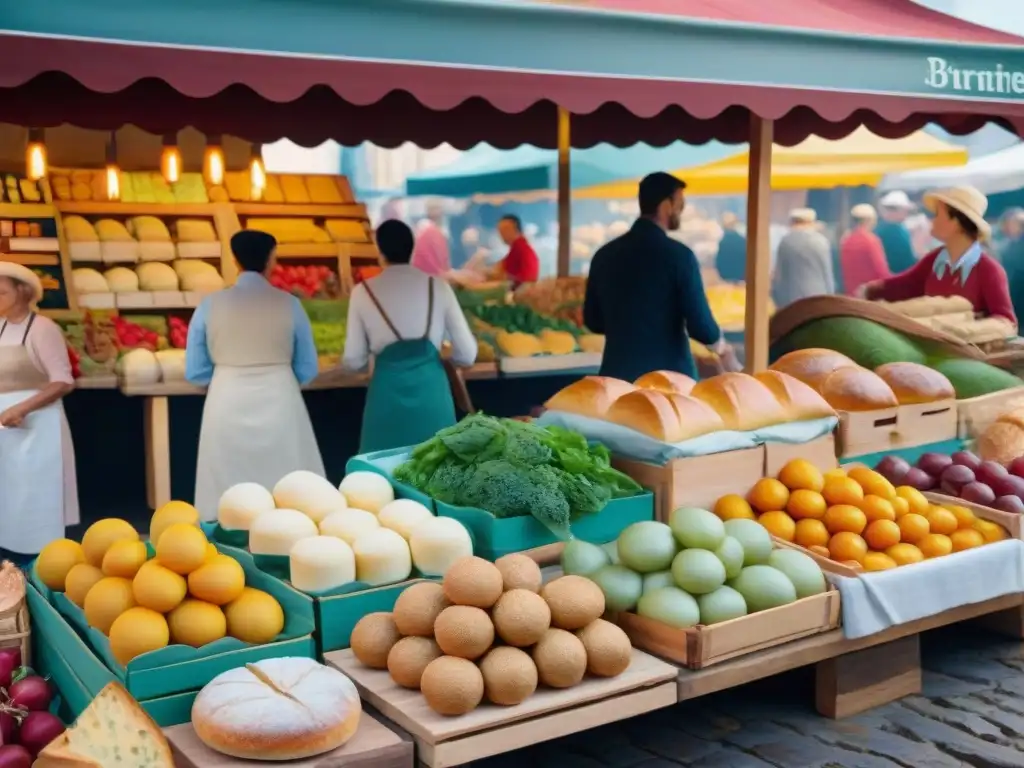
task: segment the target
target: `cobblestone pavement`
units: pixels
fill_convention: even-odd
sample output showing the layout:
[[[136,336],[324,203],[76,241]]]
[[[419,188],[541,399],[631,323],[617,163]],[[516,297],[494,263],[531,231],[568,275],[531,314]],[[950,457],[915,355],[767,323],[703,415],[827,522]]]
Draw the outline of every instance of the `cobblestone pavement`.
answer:
[[[960,765],[981,768],[1024,768],[1024,660],[1021,643],[955,627],[923,636],[924,693],[855,717],[835,722],[818,716],[813,707],[813,673],[805,669],[618,723],[473,764],[473,768],[610,768],[838,768],[953,768]]]

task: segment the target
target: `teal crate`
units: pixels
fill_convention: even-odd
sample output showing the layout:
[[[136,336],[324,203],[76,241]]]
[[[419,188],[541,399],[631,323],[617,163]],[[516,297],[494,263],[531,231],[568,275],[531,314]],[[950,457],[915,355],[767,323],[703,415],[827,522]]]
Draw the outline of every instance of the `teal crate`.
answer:
[[[34,606],[30,606],[32,618],[33,644],[33,667],[37,673],[47,678],[59,694],[59,701],[55,700],[51,710],[66,723],[72,723],[92,700],[94,695],[79,678],[68,659],[59,651],[54,643],[49,642],[45,627],[47,622],[43,609],[39,610],[44,616],[40,622],[35,619],[36,613]],[[39,594],[29,588],[35,595],[29,595],[30,601],[35,600],[37,605],[42,599]],[[52,606],[45,606],[51,611],[55,612]]]
[[[346,464],[346,474],[357,471],[370,471],[384,476],[391,482],[396,492],[396,497],[409,499],[419,502],[436,514],[434,499],[410,486],[395,480],[393,474],[394,469],[407,460],[411,451],[410,447],[404,447],[373,452],[352,457]]]
[[[346,649],[350,647],[351,634],[358,621],[366,615],[375,612],[391,612],[400,593],[413,584],[428,580],[416,578],[390,585],[385,585],[331,596],[317,597],[314,602],[317,617],[318,639],[320,653]]]

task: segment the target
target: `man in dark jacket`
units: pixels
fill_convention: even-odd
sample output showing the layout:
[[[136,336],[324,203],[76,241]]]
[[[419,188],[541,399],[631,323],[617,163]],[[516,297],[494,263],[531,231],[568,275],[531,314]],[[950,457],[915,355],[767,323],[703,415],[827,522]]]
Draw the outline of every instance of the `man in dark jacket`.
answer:
[[[678,229],[684,204],[684,182],[668,174],[659,172],[646,176],[639,185],[640,217],[628,232],[600,248],[593,257],[590,268],[584,308],[584,323],[591,331],[605,335],[606,342],[601,371],[603,375],[631,381],[646,373],[657,370],[671,370],[696,378],[697,370],[689,347],[689,336],[723,354],[729,349],[708,305],[698,261],[691,249],[669,237],[667,232]]]

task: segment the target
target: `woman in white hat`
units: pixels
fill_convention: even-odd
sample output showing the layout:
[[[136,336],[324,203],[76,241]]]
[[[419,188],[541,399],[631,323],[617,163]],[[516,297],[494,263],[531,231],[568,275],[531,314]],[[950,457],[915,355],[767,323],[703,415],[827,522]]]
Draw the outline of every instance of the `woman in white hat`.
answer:
[[[964,186],[934,191],[924,195],[924,205],[934,216],[931,229],[933,236],[944,245],[923,256],[914,266],[892,277],[865,285],[866,298],[898,301],[924,296],[961,296],[970,300],[976,312],[988,316],[1003,318],[1016,329],[1017,321],[1010,297],[1006,272],[996,259],[986,253],[983,246],[990,238],[991,228],[984,218],[988,199],[974,187]]]
[[[53,321],[36,313],[33,309],[43,295],[41,280],[29,268],[0,260],[0,554],[12,560],[27,560],[51,541],[64,536],[65,526],[77,524],[79,514],[73,448],[61,401],[74,387],[69,356],[61,330]]]

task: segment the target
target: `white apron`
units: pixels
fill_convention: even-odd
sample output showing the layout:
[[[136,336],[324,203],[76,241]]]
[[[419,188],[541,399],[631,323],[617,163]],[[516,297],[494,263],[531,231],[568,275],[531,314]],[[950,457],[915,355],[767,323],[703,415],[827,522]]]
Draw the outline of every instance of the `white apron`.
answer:
[[[270,490],[284,475],[296,470],[307,470],[325,476],[323,462],[301,390],[290,365],[234,366],[216,365],[205,401],[198,454],[195,503],[204,521],[215,521],[220,497],[229,487],[242,482],[256,482]]]
[[[65,460],[63,439],[66,423],[60,401],[27,415],[21,426],[16,428],[0,428],[0,547],[21,554],[36,554],[48,543],[65,535],[65,523],[77,524],[77,506],[65,503]],[[32,322],[30,321],[20,345],[0,346],[0,412],[31,397],[48,384],[48,377],[36,368],[25,346]],[[0,327],[0,336],[6,326],[4,322]],[[72,517],[70,521],[65,520],[66,513]]]

